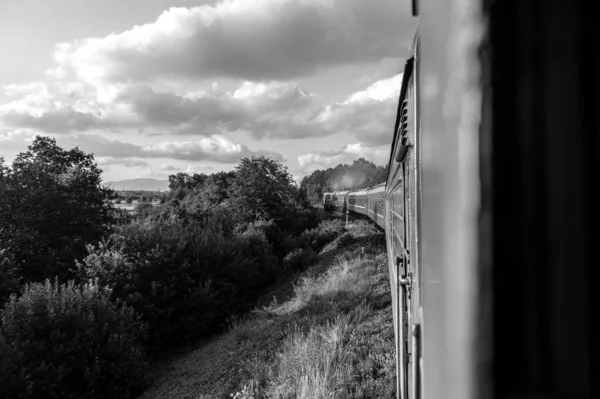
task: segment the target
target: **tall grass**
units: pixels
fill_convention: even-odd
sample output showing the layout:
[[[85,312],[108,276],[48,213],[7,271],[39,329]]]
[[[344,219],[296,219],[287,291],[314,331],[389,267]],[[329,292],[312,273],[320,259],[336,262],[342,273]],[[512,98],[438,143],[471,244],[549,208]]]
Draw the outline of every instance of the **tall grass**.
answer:
[[[253,359],[246,371],[250,376],[231,397],[238,399],[263,398],[364,398],[394,397],[394,375],[393,337],[385,252],[380,244],[366,248],[360,244],[356,244],[336,261],[328,271],[320,276],[304,276],[296,286],[293,301],[299,316],[292,324],[282,328],[286,336],[280,346],[272,353],[259,355]]]

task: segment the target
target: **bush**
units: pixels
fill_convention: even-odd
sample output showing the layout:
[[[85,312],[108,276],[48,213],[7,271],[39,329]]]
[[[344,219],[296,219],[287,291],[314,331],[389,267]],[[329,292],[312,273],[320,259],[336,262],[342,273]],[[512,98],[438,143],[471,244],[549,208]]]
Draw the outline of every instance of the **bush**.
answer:
[[[202,221],[154,218],[138,219],[130,224],[116,227],[116,232],[108,241],[100,243],[97,247],[88,247],[89,254],[78,267],[77,274],[83,280],[97,278],[100,283],[111,288],[115,297],[124,301],[142,315],[143,320],[148,323],[150,334],[145,342],[146,348],[154,354],[191,341],[217,330],[231,314],[247,311],[260,291],[273,281],[279,272],[278,262],[261,226],[267,228],[269,224],[248,225],[243,232],[235,232],[227,210],[222,209]]]
[[[336,248],[340,248],[348,246],[356,242],[356,240],[353,235],[349,232],[346,232],[342,234],[336,239],[335,244]]]
[[[284,265],[285,269],[293,272],[298,271],[304,270],[313,264],[317,258],[316,252],[311,249],[298,248],[287,255],[284,259]]]
[[[153,209],[153,205],[151,203],[147,202],[139,202],[134,209],[134,212],[138,215],[143,217],[148,215],[151,211]]]
[[[19,284],[21,280],[18,268],[12,260],[6,255],[4,250],[0,250],[0,310],[13,292],[14,293],[18,293],[19,289]]]
[[[339,220],[326,220],[322,222],[314,229],[305,231],[299,238],[300,246],[303,247],[309,247],[316,251],[320,250],[325,245],[335,239],[339,235],[345,231],[344,223]]]
[[[48,281],[27,285],[20,297],[13,295],[0,314],[0,398],[128,398],[138,393],[144,386],[148,363],[141,347],[141,340],[145,333],[145,326],[131,308],[109,301],[110,292],[94,283],[76,286],[72,280],[65,284],[52,283]]]
[[[314,208],[302,207],[298,206],[289,210],[289,211],[282,215],[282,219],[278,220],[278,224],[282,231],[285,231],[293,235],[298,235],[302,233],[306,230],[314,229],[319,225],[320,218],[317,212]]]

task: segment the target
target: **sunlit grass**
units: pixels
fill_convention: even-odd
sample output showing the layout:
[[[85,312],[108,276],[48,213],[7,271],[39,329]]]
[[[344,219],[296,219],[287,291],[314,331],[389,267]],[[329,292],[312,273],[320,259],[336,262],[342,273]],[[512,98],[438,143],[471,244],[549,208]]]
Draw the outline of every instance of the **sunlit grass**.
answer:
[[[369,232],[369,227],[361,225],[351,238],[342,238],[350,247],[340,255],[329,269],[320,275],[307,274],[296,284],[291,308],[296,309],[294,320],[278,328],[283,337],[279,345],[268,353],[257,353],[243,364],[246,378],[230,396],[237,399],[262,398],[378,398],[395,397],[394,351],[391,307],[385,251],[379,240],[363,240],[355,244],[351,244],[357,237]]]

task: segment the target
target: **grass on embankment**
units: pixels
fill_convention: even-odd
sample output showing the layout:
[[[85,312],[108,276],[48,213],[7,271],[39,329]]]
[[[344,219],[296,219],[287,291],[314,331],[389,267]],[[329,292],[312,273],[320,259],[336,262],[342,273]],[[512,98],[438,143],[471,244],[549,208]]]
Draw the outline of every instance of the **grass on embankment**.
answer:
[[[255,312],[254,317],[244,321],[235,321],[232,326],[232,333],[237,341],[248,348],[247,355],[240,359],[236,387],[229,396],[237,399],[266,398],[395,398],[395,366],[392,315],[385,248],[382,235],[360,221],[355,227],[332,243],[337,248],[334,262],[310,269],[296,284],[292,298],[279,306],[276,302]],[[255,345],[267,331],[271,345]]]

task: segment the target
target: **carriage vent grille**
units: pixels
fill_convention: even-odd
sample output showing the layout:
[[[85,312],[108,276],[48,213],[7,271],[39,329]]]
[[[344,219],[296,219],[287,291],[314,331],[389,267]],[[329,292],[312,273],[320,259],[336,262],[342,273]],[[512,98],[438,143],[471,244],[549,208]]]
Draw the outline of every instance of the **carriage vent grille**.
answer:
[[[402,162],[406,154],[407,147],[405,148],[408,142],[407,138],[408,130],[408,100],[406,99],[402,102],[401,111],[400,109],[401,114],[398,135],[398,141],[396,155],[395,161]]]

